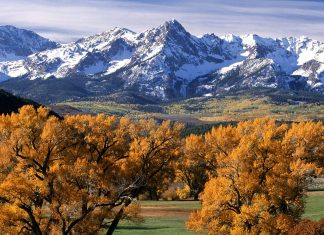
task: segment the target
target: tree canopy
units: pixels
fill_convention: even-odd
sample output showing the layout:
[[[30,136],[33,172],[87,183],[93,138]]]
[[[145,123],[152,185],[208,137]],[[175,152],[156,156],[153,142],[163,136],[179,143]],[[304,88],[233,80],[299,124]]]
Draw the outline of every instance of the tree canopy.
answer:
[[[206,136],[211,142],[213,147],[212,151],[217,163],[215,170],[215,177],[208,181],[201,196],[202,208],[192,214],[187,224],[190,229],[208,234],[285,234],[297,223],[304,209],[304,198],[307,185],[308,177],[319,173],[324,159],[324,128],[321,123],[303,122],[289,126],[285,124],[277,125],[274,120],[265,118],[252,121],[240,122],[237,127],[221,127],[213,130]]]
[[[102,115],[83,115],[67,116],[62,120],[50,115],[48,109],[40,107],[36,109],[31,106],[24,106],[19,112],[0,116],[0,234],[95,234],[99,233],[113,234],[120,220],[125,219],[140,221],[139,206],[134,199],[147,190],[157,191],[168,188],[174,179],[186,185],[194,199],[200,198],[202,205],[201,209],[192,213],[187,224],[189,229],[205,234],[290,234],[297,234],[304,225],[315,234],[323,228],[322,223],[314,223],[301,219],[307,186],[311,178],[323,172],[324,162],[324,125],[319,122],[304,122],[289,124],[279,124],[268,118],[262,118],[251,121],[240,122],[237,126],[218,127],[203,135],[191,135],[181,140],[182,125],[166,121],[159,123],[151,119],[142,120]]]
[[[0,121],[0,201],[0,232],[8,234],[93,234],[105,227],[110,235],[115,229],[120,219],[127,217],[136,217],[136,206],[130,206],[132,202],[159,172],[166,170],[179,153],[180,134],[181,126],[177,124],[173,125],[168,121],[158,124],[152,120],[131,120],[126,118],[108,117],[104,115],[92,116],[88,115],[67,117],[63,120],[48,116],[48,110],[44,108],[35,109],[30,106],[25,106],[16,114],[1,116]]]

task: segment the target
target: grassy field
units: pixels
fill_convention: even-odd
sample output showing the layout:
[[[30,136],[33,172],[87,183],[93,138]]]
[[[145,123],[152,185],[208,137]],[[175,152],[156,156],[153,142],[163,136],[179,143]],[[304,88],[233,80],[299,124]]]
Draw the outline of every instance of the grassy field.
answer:
[[[67,105],[87,113],[105,113],[111,115],[129,115],[139,117],[152,117],[162,119],[169,119],[177,121],[195,124],[224,122],[245,120],[259,117],[268,116],[278,120],[293,121],[299,121],[303,119],[311,120],[316,119],[324,119],[324,96],[319,96],[318,100],[305,96],[292,96],[280,94],[271,94],[266,96],[267,92],[255,94],[249,93],[239,94],[208,98],[206,97],[200,97],[183,100],[167,103],[154,104],[118,103],[107,98],[105,101],[85,101],[60,103],[60,105]]]
[[[322,218],[324,218],[324,192],[311,192],[306,200],[307,203],[306,204],[305,212],[303,217],[306,218],[308,218],[312,220],[318,220]]]
[[[164,235],[187,235],[196,234],[185,229],[184,225],[190,212],[200,207],[200,203],[193,201],[141,201],[140,203],[142,207],[141,215],[145,218],[145,222],[141,224],[136,224],[129,222],[122,222],[119,226],[115,234],[122,235],[147,235],[151,234]],[[317,220],[324,217],[324,192],[316,192],[308,194],[310,195],[306,200],[306,209],[303,218],[308,218],[313,220]]]
[[[277,120],[291,121],[310,120],[319,119],[324,120],[324,96],[318,96],[303,94],[294,95],[287,93],[281,93],[264,91],[260,93],[247,92],[243,93],[209,98],[204,97],[194,98],[168,103],[150,104],[132,102],[128,103],[124,103],[112,97],[104,97],[101,99],[73,102],[67,102],[59,104],[74,108],[86,113],[105,113],[111,115],[128,115],[133,117],[142,118],[150,117],[160,119],[168,119],[195,125],[214,124],[225,122],[233,122],[266,116],[272,117]],[[185,223],[191,211],[199,208],[199,203],[190,201],[167,202],[163,201],[141,201],[142,208],[141,215],[145,218],[145,222],[141,224],[136,224],[129,222],[122,222],[119,226],[115,234],[122,235],[144,235],[148,234],[169,235],[196,234],[185,230]],[[324,193],[312,193],[307,199],[307,204],[304,217],[316,220],[324,217]]]
[[[189,214],[192,210],[199,209],[200,203],[196,201],[140,201],[141,208],[141,215],[145,218],[145,222],[141,224],[136,224],[129,222],[122,222],[118,228],[115,234],[122,235],[145,235],[154,234],[163,235],[167,235],[196,234],[186,230],[184,224],[187,219]]]

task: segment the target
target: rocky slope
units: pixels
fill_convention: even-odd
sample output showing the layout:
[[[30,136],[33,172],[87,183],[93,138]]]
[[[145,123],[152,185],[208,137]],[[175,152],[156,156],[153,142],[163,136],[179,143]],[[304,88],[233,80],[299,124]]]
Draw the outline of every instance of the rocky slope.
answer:
[[[42,51],[55,48],[59,46],[59,44],[46,39],[31,31],[17,28],[13,26],[5,26],[0,26],[0,62],[7,61],[13,61],[21,59],[25,59],[29,55]]]
[[[126,90],[164,100],[183,98],[195,96],[213,96],[233,90],[247,89],[256,87],[273,88],[288,90],[301,90],[324,93],[324,43],[304,37],[296,38],[291,37],[279,39],[265,38],[255,35],[236,36],[230,35],[219,37],[212,34],[208,34],[198,37],[188,33],[178,21],[172,20],[165,23],[156,28],[140,33],[135,33],[126,29],[119,28],[76,41],[59,47],[53,44],[54,49],[44,51],[33,54],[21,60],[0,62],[0,69],[2,82],[0,86],[19,94],[30,97],[40,101],[53,102],[87,96],[105,95]]]
[[[28,30],[16,28],[17,27],[6,25],[8,26],[0,26],[0,62],[17,61],[26,59],[27,56],[46,50],[53,49],[59,47],[59,44],[44,38],[33,32]],[[12,70],[8,67],[8,71],[0,74],[0,81],[8,79],[8,76],[15,77],[20,75],[14,74],[6,74]]]

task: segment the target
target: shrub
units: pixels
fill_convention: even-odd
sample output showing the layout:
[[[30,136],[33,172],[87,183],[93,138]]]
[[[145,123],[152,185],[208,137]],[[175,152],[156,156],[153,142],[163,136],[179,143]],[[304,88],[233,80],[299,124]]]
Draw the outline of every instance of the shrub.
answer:
[[[324,234],[324,218],[318,221],[312,221],[308,219],[304,219],[299,222],[289,233],[289,235],[320,235]]]
[[[165,200],[179,200],[179,195],[178,197],[177,190],[174,188],[169,188],[169,189],[162,193],[162,199]]]

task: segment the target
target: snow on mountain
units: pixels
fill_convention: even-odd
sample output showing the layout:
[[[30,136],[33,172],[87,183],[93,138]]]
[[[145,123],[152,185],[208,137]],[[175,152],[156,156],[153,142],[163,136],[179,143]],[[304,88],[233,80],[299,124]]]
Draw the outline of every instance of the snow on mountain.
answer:
[[[134,89],[142,93],[163,99],[182,98],[195,95],[208,96],[233,89],[237,89],[257,87],[268,87],[286,89],[300,89],[324,92],[324,44],[306,37],[296,38],[292,37],[279,39],[266,38],[253,34],[241,36],[227,35],[220,37],[213,34],[206,34],[200,37],[195,36],[186,31],[180,23],[173,19],[157,27],[141,33],[135,33],[125,28],[117,28],[58,47],[53,44],[54,49],[43,51],[51,42],[41,39],[33,40],[36,36],[31,37],[21,36],[21,42],[25,47],[29,46],[31,52],[37,52],[25,58],[21,56],[20,60],[12,61],[9,52],[4,62],[0,62],[0,81],[16,78],[26,78],[30,80],[55,78],[60,79],[67,79],[73,77],[85,77],[89,80],[84,84],[85,88],[93,92],[107,92],[106,86],[111,87],[111,80],[116,84],[122,81],[120,89]],[[0,43],[4,45],[14,45],[8,37],[9,43]],[[19,31],[18,35],[25,35]]]
[[[238,89],[246,87],[263,87],[282,88],[286,89],[299,87],[297,89],[315,90],[324,91],[323,73],[324,65],[323,61],[324,51],[324,44],[314,40],[309,39],[305,37],[295,38],[292,37],[279,39],[265,38],[255,35],[247,35],[239,37],[231,35],[228,35],[221,38],[225,41],[231,44],[230,49],[232,53],[236,53],[238,59],[229,65],[224,66],[219,70],[214,72],[213,75],[208,75],[208,81],[198,87],[198,91],[202,89],[206,92],[210,92],[214,90],[221,90]]]
[[[125,60],[129,59],[131,48],[127,42],[134,33],[124,29],[115,28],[114,30],[86,38],[78,41],[74,43],[64,44],[59,47],[52,50],[45,51],[28,56],[24,61],[4,63],[0,63],[0,70],[4,73],[8,74],[10,77],[14,77],[5,72],[10,70],[10,68],[14,63],[18,68],[20,64],[23,68],[18,76],[26,76],[32,80],[39,78],[46,79],[51,77],[64,78],[76,73],[91,75],[99,73],[113,71],[125,65]]]
[[[35,53],[46,50],[51,49],[58,47],[58,44],[42,37],[35,33],[31,31],[17,28],[13,26],[0,26],[0,61],[12,61],[24,59],[28,56]]]

